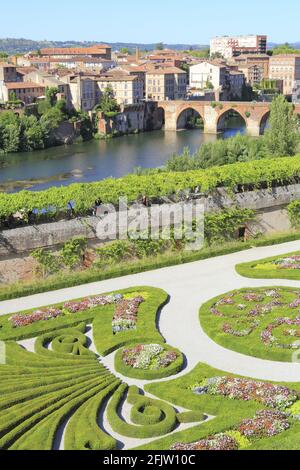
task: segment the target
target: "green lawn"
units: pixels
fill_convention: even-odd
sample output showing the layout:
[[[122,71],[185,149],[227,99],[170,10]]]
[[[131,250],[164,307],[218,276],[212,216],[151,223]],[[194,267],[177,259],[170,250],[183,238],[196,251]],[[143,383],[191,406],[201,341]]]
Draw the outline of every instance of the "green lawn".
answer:
[[[5,315],[0,317],[0,340],[8,341],[13,340],[20,340],[34,337],[57,330],[73,327],[83,322],[87,324],[93,323],[94,329],[94,339],[100,354],[105,355],[109,350],[113,350],[134,341],[139,341],[143,338],[150,341],[154,339],[162,342],[162,338],[156,327],[156,318],[159,308],[168,300],[168,295],[163,291],[159,289],[147,287],[134,287],[115,292],[113,293],[133,296],[143,294],[146,296],[145,302],[140,305],[136,330],[119,333],[114,335],[112,329],[112,319],[114,312],[114,305],[99,306],[82,312],[68,315],[64,315],[47,321],[39,321],[30,325],[14,328],[10,320],[11,314]],[[32,309],[20,313],[26,315],[41,309]],[[63,304],[54,305],[55,308],[61,308]],[[101,293],[102,297],[112,293]],[[77,302],[83,299],[76,299]]]
[[[184,407],[198,412],[199,410],[215,418],[202,424],[187,430],[159,439],[152,443],[138,448],[139,450],[146,449],[157,450],[168,449],[177,442],[192,443],[204,438],[235,429],[245,418],[251,418],[260,410],[266,408],[261,404],[253,400],[249,401],[230,399],[229,397],[206,395],[196,395],[188,388],[205,379],[218,376],[240,377],[235,375],[226,373],[204,364],[198,364],[194,370],[183,377],[165,382],[149,384],[144,388],[149,392],[163,400],[173,403],[178,406]],[[290,417],[289,420],[290,428],[277,436],[259,439],[250,439],[250,444],[247,450],[265,449],[263,450],[271,449],[282,450],[299,449],[300,429],[300,421]],[[277,385],[283,385],[300,393],[300,383],[276,384]]]
[[[246,288],[219,296],[205,303],[200,309],[200,321],[203,329],[215,342],[224,347],[244,354],[269,360],[287,362],[292,362],[292,356],[295,351],[290,345],[295,342],[299,341],[300,327],[296,323],[291,325],[285,324],[280,325],[273,329],[272,334],[276,341],[265,344],[260,336],[269,325],[274,323],[278,318],[290,317],[294,322],[299,315],[299,307],[293,308],[289,305],[300,298],[300,289],[277,287],[278,299],[266,295],[266,291],[271,293],[275,288],[271,287],[264,288],[250,289]],[[244,295],[252,292],[262,298],[258,300],[246,301]],[[227,298],[233,304],[224,304]],[[226,324],[227,332],[223,331]],[[295,350],[300,350],[298,345]]]
[[[262,279],[260,278],[271,279],[283,279],[300,280],[300,269],[292,269],[286,268],[282,269],[280,266],[275,264],[278,260],[290,257],[296,255],[300,255],[300,251],[294,252],[283,255],[277,256],[240,264],[236,266],[236,271],[241,275],[245,277],[251,278],[255,278]]]

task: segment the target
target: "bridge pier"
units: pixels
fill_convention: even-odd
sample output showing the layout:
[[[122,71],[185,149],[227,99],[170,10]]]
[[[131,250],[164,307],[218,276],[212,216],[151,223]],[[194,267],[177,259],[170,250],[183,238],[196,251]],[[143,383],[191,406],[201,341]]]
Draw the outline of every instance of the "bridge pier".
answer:
[[[246,123],[247,129],[247,135],[253,137],[258,137],[261,135],[260,128],[260,122],[256,121],[258,120],[248,119]]]

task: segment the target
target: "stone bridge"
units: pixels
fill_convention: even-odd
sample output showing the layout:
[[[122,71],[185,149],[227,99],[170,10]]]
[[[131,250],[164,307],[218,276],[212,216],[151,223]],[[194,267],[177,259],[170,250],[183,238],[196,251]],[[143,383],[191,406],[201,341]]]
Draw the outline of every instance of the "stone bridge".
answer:
[[[162,114],[164,114],[165,130],[176,130],[185,127],[187,117],[193,113],[198,113],[201,117],[204,123],[204,133],[216,134],[224,130],[226,118],[230,112],[235,112],[241,116],[245,123],[248,135],[256,137],[263,134],[270,114],[270,103],[262,102],[255,103],[253,102],[229,102],[223,101],[219,102],[203,101],[166,101],[162,102],[158,102],[158,109],[162,109]],[[300,114],[300,105],[295,105],[295,113]]]

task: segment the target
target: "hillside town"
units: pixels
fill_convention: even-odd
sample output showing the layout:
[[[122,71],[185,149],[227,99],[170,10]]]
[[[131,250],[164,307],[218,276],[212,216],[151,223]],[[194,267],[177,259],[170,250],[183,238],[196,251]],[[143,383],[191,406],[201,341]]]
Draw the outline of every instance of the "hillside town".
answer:
[[[6,62],[0,62],[0,102],[2,106],[16,99],[27,105],[43,99],[46,87],[56,87],[67,102],[68,108],[88,112],[93,110],[101,100],[104,89],[111,88],[119,105],[124,106],[138,104],[145,101],[187,100],[205,100],[228,101],[245,100],[245,86],[260,87],[261,91],[257,99],[263,101],[271,98],[267,91],[282,93],[294,102],[299,102],[300,74],[300,55],[269,55],[267,48],[267,36],[216,37],[211,40],[210,57],[198,58],[191,53],[163,49],[141,54],[138,49],[133,53],[115,51],[109,46],[102,44],[84,48],[56,48],[33,51],[22,56],[10,56]]]

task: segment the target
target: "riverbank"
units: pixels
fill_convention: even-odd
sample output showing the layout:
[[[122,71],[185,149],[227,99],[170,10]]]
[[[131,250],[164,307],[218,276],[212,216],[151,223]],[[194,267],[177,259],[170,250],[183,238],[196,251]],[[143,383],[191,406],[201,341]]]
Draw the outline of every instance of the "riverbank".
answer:
[[[17,192],[23,189],[36,190],[42,190],[54,186],[68,185],[77,182],[89,182],[98,181],[112,176],[118,178],[133,172],[136,167],[147,168],[162,167],[173,154],[181,154],[186,146],[193,153],[206,143],[215,142],[219,139],[228,139],[239,132],[243,132],[243,128],[233,123],[233,127],[222,134],[216,135],[205,134],[200,130],[187,130],[176,132],[155,131],[142,133],[135,135],[126,135],[119,138],[75,143],[72,145],[55,147],[43,150],[37,150],[32,152],[11,154],[0,157],[0,192]]]

